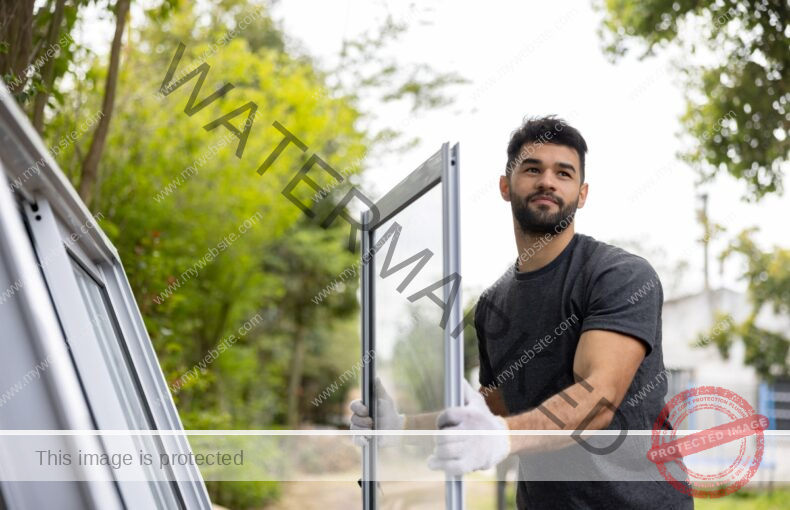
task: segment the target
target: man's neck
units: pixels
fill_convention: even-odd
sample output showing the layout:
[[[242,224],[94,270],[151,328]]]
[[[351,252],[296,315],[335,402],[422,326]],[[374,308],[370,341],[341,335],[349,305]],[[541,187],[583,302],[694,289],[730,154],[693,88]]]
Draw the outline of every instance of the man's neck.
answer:
[[[519,257],[518,260],[518,270],[521,272],[528,272],[537,270],[547,265],[562,253],[562,252],[573,239],[575,231],[573,223],[567,228],[559,234],[552,233],[544,234],[523,233],[518,225],[514,220],[514,228]]]

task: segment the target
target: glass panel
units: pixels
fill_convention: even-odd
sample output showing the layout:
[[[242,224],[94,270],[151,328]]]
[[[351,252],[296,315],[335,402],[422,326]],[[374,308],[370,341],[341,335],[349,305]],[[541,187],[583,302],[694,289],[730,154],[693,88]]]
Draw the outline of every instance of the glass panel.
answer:
[[[105,291],[95,279],[91,276],[78,264],[72,260],[72,265],[84,303],[89,315],[93,330],[99,342],[99,346],[106,366],[112,378],[111,384],[123,409],[128,428],[138,430],[151,430],[155,428],[148,414],[146,404],[141,393],[128,356],[123,347],[122,340],[116,328],[114,316],[106,299]],[[147,482],[156,498],[159,509],[183,508],[173,492],[175,490],[170,484],[159,482]],[[151,452],[163,451],[160,440],[152,436],[131,436],[140,450]],[[152,480],[158,478],[151,467],[146,467]],[[109,439],[105,437],[101,439],[106,445]],[[95,413],[97,403],[91,403]]]
[[[407,414],[436,413],[442,409],[444,398],[444,332],[440,325],[442,309],[427,296],[411,302],[408,298],[443,279],[442,192],[441,185],[437,185],[374,232],[374,246],[396,221],[401,227],[401,233],[389,269],[426,249],[434,254],[401,293],[397,289],[417,266],[416,261],[385,278],[380,277],[386,255],[393,241],[389,239],[374,258],[374,318],[376,374],[386,391],[393,399],[399,412]],[[380,437],[378,452],[378,474],[380,480],[402,480],[381,482],[380,508],[444,508],[444,474],[427,469],[427,460],[433,450],[433,436],[404,436],[402,443],[399,438]],[[386,429],[385,410],[379,406],[375,420],[381,429]],[[444,300],[444,288],[438,288],[433,291],[439,299]]]
[[[786,430],[790,429],[790,377],[780,376],[776,378],[772,387],[771,396],[773,410],[775,414],[775,430]]]
[[[112,322],[112,316],[104,300],[103,290],[83,268],[72,261],[74,270],[85,305],[89,313],[94,332],[99,341],[99,346],[112,376],[112,384],[119,399],[124,409],[128,424],[130,429],[151,429],[152,425],[149,421],[144,411],[144,406],[134,385],[127,358],[122,350],[121,341]]]

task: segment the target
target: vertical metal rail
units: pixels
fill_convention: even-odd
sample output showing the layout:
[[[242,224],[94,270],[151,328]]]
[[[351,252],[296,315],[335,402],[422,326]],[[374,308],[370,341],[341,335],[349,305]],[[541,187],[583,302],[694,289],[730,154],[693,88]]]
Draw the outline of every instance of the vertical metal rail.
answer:
[[[456,274],[460,277],[460,198],[459,165],[460,148],[458,143],[451,150],[446,142],[442,147],[443,238],[444,276]],[[462,385],[463,373],[463,333],[453,340],[451,333],[462,321],[462,293],[460,284],[451,307],[449,318],[444,330],[445,393],[444,398],[445,407],[455,407],[463,405]],[[446,476],[446,510],[461,510],[465,509],[462,476]],[[445,286],[444,298],[446,304],[449,300],[454,285]]]
[[[362,357],[371,352],[375,352],[374,324],[373,320],[374,316],[375,255],[369,255],[367,264],[363,261],[361,277],[362,322],[361,327]],[[377,506],[376,482],[377,444],[378,440],[377,436],[373,436],[367,445],[362,447],[362,478],[361,482],[363,506],[363,510],[376,510]],[[375,403],[375,359],[369,358],[368,362],[363,364],[362,379],[362,401],[368,407],[370,416],[375,418],[376,408]],[[362,243],[361,248],[363,257],[368,253],[374,245],[373,238],[373,229],[361,230]],[[370,210],[362,214],[361,221],[364,226],[373,219]]]

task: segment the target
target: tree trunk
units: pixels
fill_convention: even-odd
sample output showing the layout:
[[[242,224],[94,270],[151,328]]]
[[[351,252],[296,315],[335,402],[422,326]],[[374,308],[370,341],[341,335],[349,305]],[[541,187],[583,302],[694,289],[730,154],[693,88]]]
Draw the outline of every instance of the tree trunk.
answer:
[[[297,429],[299,422],[299,399],[301,391],[302,375],[306,348],[304,334],[305,336],[304,328],[299,317],[297,319],[297,325],[293,340],[293,350],[290,365],[290,374],[288,392],[287,417],[287,423],[290,429]]]
[[[118,78],[124,28],[130,5],[130,0],[118,0],[116,6],[117,19],[114,36],[111,48],[110,59],[102,105],[103,115],[99,121],[93,136],[90,147],[82,166],[82,174],[79,189],[79,193],[88,207],[94,202],[99,172],[99,165],[108,134],[114,106]]]
[[[232,308],[232,304],[229,298],[225,298],[221,303],[214,329],[210,339],[208,348],[211,349],[216,348],[223,339],[222,334],[226,326],[229,315]]]
[[[47,59],[40,71],[44,86],[44,90],[37,93],[35,97],[33,111],[33,126],[39,134],[43,134],[44,118],[44,111],[54,83],[55,57]],[[44,54],[52,46],[56,44],[61,32],[61,25],[64,14],[65,0],[57,0],[54,13],[48,29],[46,41],[45,40]]]
[[[0,51],[0,77],[7,74],[12,75],[11,82],[5,84],[12,94],[16,94],[23,89],[27,82],[27,78],[23,73],[31,61],[34,11],[34,0],[20,0],[10,1],[2,0],[0,4],[0,42],[7,44],[9,49],[8,53]]]

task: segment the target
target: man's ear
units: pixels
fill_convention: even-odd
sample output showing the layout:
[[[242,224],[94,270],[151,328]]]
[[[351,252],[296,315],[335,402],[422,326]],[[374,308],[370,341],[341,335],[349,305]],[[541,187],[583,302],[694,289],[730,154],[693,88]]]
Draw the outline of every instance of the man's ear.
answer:
[[[583,208],[586,201],[587,196],[588,192],[588,183],[581,184],[579,196],[578,208]]]
[[[510,185],[507,177],[503,175],[504,176],[500,176],[499,183],[500,193],[503,199],[508,202],[510,201]]]

